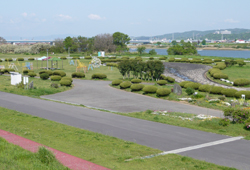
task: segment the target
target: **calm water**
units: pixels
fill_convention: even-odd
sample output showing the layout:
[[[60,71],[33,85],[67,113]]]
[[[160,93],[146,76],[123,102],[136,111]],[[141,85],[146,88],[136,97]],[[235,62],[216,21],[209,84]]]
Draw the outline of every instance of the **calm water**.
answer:
[[[250,58],[250,51],[242,51],[226,50],[201,50],[203,51],[198,51],[198,55],[199,54],[202,56],[212,56],[225,57],[242,58]],[[167,50],[165,49],[155,49],[156,52],[161,55],[168,55]],[[151,50],[152,49],[147,49],[144,51],[148,53]],[[135,49],[130,49],[131,52],[135,52],[137,50]]]

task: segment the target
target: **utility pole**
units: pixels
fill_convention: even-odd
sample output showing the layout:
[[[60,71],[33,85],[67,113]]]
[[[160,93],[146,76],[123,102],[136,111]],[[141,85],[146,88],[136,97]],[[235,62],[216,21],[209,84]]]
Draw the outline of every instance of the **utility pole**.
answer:
[[[70,47],[68,47],[68,57],[70,57]]]
[[[48,69],[48,48],[47,50],[47,71]]]

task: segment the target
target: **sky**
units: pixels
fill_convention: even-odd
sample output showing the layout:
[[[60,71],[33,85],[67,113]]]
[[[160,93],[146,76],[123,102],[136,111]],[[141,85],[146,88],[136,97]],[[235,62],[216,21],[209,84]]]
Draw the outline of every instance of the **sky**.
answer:
[[[111,34],[118,31],[133,36],[153,36],[177,32],[182,32],[194,30],[204,31],[205,30],[236,28],[243,28],[250,29],[249,8],[250,4],[250,0],[160,0],[84,0],[44,0],[40,1],[34,0],[1,0],[0,13],[0,36],[5,37],[19,37],[24,39],[29,37],[58,35],[65,36],[80,36],[91,37],[100,34],[107,33]]]

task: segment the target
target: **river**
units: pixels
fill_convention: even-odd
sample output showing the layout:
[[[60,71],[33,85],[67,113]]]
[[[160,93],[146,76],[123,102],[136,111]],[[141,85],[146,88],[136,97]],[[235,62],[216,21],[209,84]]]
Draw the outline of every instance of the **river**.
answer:
[[[250,51],[231,50],[201,50],[203,51],[198,51],[198,55],[199,54],[202,56],[210,56],[225,57],[242,58],[246,58],[244,59],[250,58]],[[168,55],[167,50],[168,49],[155,49],[156,52],[161,55]],[[133,48],[132,49],[131,47],[130,52],[134,52],[137,50]],[[151,50],[152,49],[147,49],[144,51],[148,53]]]

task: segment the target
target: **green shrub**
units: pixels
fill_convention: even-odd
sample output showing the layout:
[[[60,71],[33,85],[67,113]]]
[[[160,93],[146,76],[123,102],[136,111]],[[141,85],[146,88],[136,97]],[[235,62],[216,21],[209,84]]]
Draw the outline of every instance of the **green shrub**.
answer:
[[[62,78],[60,82],[59,82],[61,86],[71,86],[72,84],[73,83],[69,80],[64,80]]]
[[[159,60],[166,60],[166,57],[160,57]]]
[[[242,86],[249,85],[250,84],[250,80],[242,78],[234,80],[234,85],[237,86]]]
[[[226,66],[225,62],[219,62],[215,64],[217,65],[213,67],[215,68],[219,68],[218,69],[222,70],[226,68]]]
[[[181,59],[175,59],[175,62],[181,62]]]
[[[128,81],[123,81],[125,82],[120,83],[120,88],[122,89],[131,88],[129,87],[133,84],[132,83]]]
[[[55,156],[54,155],[51,151],[44,147],[40,147],[37,153],[37,156],[39,160],[43,163],[47,165],[52,164],[52,163],[57,161]]]
[[[199,91],[206,92],[210,92],[210,91],[212,88],[212,86],[210,85],[205,84],[207,85],[202,85],[199,87]]]
[[[118,67],[118,64],[116,63],[106,63],[106,66],[109,66]]]
[[[81,58],[78,56],[73,56],[73,58],[74,60],[79,59]]]
[[[29,72],[29,70],[23,70],[23,74],[28,74]]]
[[[157,96],[167,96],[171,93],[170,89],[166,88],[160,88],[159,90],[158,88],[156,92]]]
[[[189,87],[188,87],[185,92],[189,95],[190,95],[194,94],[195,90],[193,88]]]
[[[92,79],[103,79],[107,78],[107,75],[100,73],[96,73],[92,75]]]
[[[157,83],[159,85],[166,85],[168,82],[165,80],[158,80]]]
[[[29,61],[30,59],[30,61],[35,59],[33,58],[28,58]]]
[[[121,84],[123,81],[121,80],[113,80],[112,83],[113,86],[117,86]]]
[[[168,82],[173,83],[175,82],[175,79],[171,77],[167,76],[169,77],[166,77]]]
[[[62,79],[61,76],[55,75],[56,76],[52,76],[50,77],[51,81],[60,81]]]
[[[84,59],[92,59],[92,57],[90,56],[85,56]]]
[[[167,61],[171,62],[175,62],[175,58],[169,58],[169,60]]]
[[[154,57],[149,57],[149,60],[154,60]]]
[[[62,60],[64,60],[68,59],[64,56],[59,58]]]
[[[221,62],[223,60],[219,59],[214,59],[214,62]]]
[[[39,72],[39,75],[45,73],[49,74],[49,76],[53,75],[53,72],[50,70],[43,70]]]
[[[1,58],[0,61],[1,62],[2,62]]]
[[[231,107],[227,107],[229,108],[224,109],[224,116],[227,117],[231,117],[235,109]]]
[[[85,74],[81,72],[75,72],[73,73],[72,74],[72,78],[84,78],[85,76]]]
[[[10,58],[6,58],[5,61],[9,61],[10,62],[14,60]]]
[[[199,83],[189,82],[191,83],[186,83],[184,86],[184,88],[189,88],[189,87],[194,89],[198,89],[200,85],[201,87],[201,84]]]
[[[143,81],[140,79],[132,79],[131,82],[135,84],[137,83],[141,83]]]
[[[238,108],[234,109],[234,110],[231,116],[230,116],[232,120],[233,118],[233,122],[238,123],[243,123],[247,120],[249,119],[250,115],[250,110],[245,110]]]
[[[61,80],[68,80],[72,82],[73,82],[72,78],[70,77],[62,77]]]
[[[228,75],[221,73],[216,73],[212,75],[214,76],[213,77],[216,79],[220,79],[223,78],[224,79],[228,79]]]
[[[182,58],[180,62],[190,62],[188,58]]]
[[[224,89],[220,92],[227,97],[234,97],[236,92],[238,91],[234,89]]]
[[[185,84],[190,83],[192,82],[190,81],[182,81],[179,85],[182,87],[186,86],[185,85]]]
[[[156,93],[157,89],[158,88],[152,85],[148,85],[150,86],[145,86],[143,89],[144,92],[147,93]]]
[[[0,70],[0,75],[4,74],[4,71],[2,70]]]
[[[28,75],[28,76],[33,77],[37,76],[35,75],[37,74],[33,72],[29,72]]]
[[[53,88],[58,88],[59,87],[57,83],[52,83],[51,86]]]
[[[24,61],[24,58],[17,58],[17,61]]]
[[[223,87],[215,86],[211,89],[210,93],[215,94],[222,94],[221,91],[225,89]]]
[[[62,77],[65,77],[66,75],[66,73],[65,72],[60,70],[57,70],[53,72],[53,75],[58,75]]]
[[[9,73],[8,74],[11,72],[15,72],[15,70],[14,69],[10,69],[9,68],[1,70],[5,73]]]
[[[242,94],[244,94],[246,99],[250,99],[250,91],[239,91],[235,93],[235,97],[237,98],[241,98],[242,96]]]
[[[110,57],[108,58],[110,59],[116,59],[116,57],[114,56]]]
[[[209,74],[213,77],[214,74],[219,73],[223,73],[217,68],[211,68],[213,69],[209,69]]]
[[[226,97],[222,96],[219,96],[218,99],[223,101],[227,98]]]
[[[219,124],[219,125],[224,126],[228,126],[230,124],[230,120],[227,118],[222,118],[224,119],[220,119]]]
[[[47,80],[49,78],[49,74],[45,73],[41,73],[43,74],[40,74],[40,78],[43,80]]]
[[[132,84],[130,87],[132,92],[133,91],[139,91],[143,89],[144,87],[144,85],[142,84]]]

